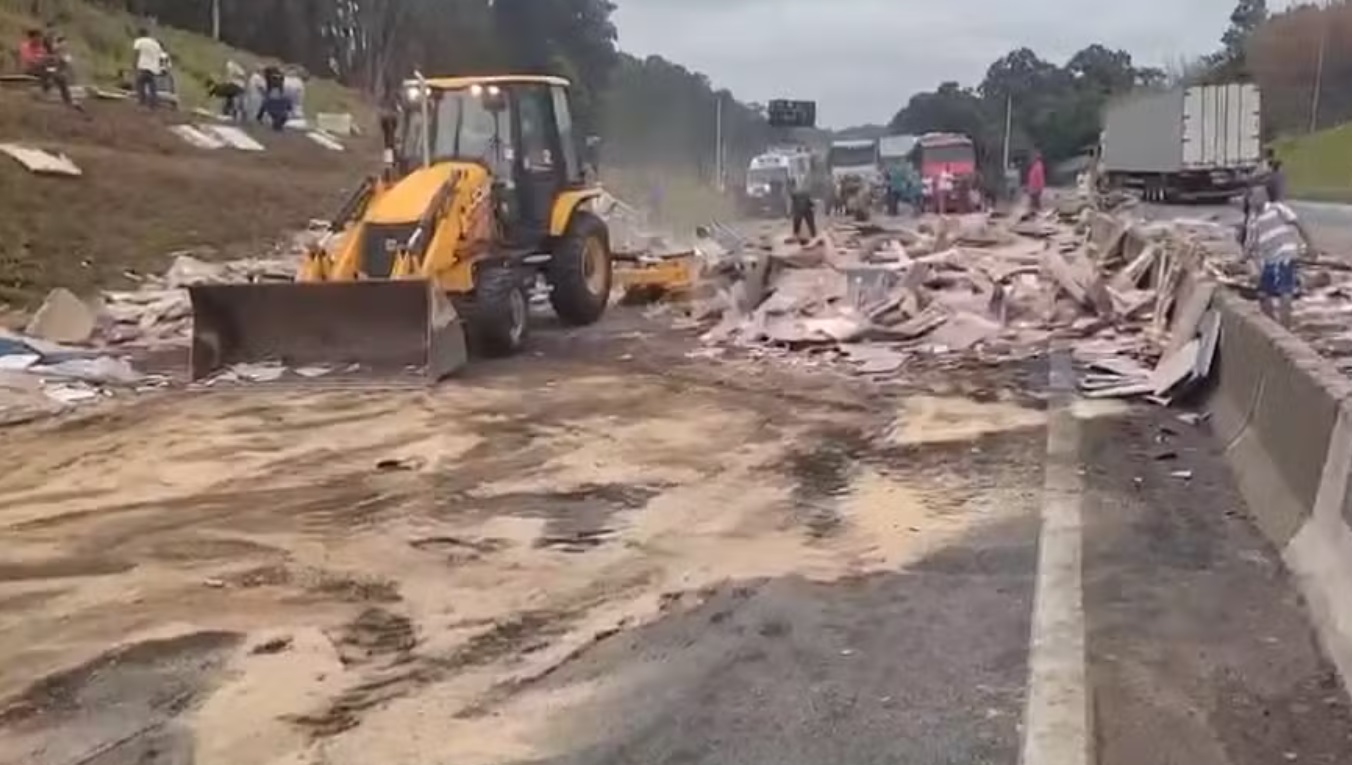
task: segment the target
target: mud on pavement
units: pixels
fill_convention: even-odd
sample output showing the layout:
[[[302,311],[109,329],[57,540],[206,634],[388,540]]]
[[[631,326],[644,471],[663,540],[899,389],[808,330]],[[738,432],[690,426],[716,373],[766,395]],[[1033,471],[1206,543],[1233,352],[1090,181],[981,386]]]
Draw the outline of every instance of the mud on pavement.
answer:
[[[1028,519],[1040,478],[1044,412],[987,379],[981,401],[946,395],[892,396],[827,377],[755,376],[740,368],[683,361],[678,338],[623,336],[607,331],[556,336],[534,355],[479,367],[463,380],[428,391],[246,389],[171,393],[65,419],[8,430],[1,445],[0,518],[7,542],[0,582],[0,763],[169,762],[223,763],[514,762],[561,755],[576,743],[558,735],[560,723],[604,691],[595,677],[562,687],[541,681],[603,644],[736,591],[780,578],[824,585],[945,563],[943,553],[958,539]],[[1015,735],[1013,714],[1001,735]]]

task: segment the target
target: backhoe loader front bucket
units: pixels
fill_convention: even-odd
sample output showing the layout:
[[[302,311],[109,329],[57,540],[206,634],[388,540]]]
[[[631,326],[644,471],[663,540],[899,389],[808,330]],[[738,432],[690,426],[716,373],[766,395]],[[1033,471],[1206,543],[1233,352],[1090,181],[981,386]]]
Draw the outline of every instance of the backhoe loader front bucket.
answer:
[[[190,364],[192,380],[201,380],[235,364],[279,362],[290,368],[321,365],[357,369],[363,376],[419,374],[433,382],[452,374],[467,363],[466,340],[462,323],[447,297],[426,280],[386,280],[376,281],[211,285],[189,287],[194,319]]]

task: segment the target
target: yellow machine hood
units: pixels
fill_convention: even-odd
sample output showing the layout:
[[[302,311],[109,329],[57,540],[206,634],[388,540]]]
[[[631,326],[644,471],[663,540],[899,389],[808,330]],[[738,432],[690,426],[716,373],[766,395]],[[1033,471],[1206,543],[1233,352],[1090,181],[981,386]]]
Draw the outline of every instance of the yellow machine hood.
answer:
[[[453,175],[460,173],[466,188],[475,188],[486,182],[488,175],[487,170],[481,166],[471,162],[440,162],[427,167],[420,168],[401,179],[373,201],[364,218],[364,222],[379,224],[415,223],[423,216],[435,196]]]

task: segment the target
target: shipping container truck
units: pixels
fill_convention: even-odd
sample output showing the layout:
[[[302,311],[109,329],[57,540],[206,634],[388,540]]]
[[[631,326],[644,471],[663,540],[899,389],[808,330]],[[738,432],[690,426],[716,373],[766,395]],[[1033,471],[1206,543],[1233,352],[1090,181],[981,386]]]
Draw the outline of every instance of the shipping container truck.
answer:
[[[1098,179],[1110,188],[1138,191],[1146,201],[1187,201],[1224,200],[1240,192],[1262,156],[1261,115],[1261,93],[1253,84],[1227,84],[1135,93],[1112,101],[1105,110],[1099,153]]]

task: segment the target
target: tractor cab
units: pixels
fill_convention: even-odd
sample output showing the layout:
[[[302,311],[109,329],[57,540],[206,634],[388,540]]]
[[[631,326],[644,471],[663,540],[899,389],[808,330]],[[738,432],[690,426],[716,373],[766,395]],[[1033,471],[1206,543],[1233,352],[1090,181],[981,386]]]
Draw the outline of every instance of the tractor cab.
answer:
[[[391,147],[400,176],[406,176],[420,169],[448,163],[468,163],[482,167],[491,179],[493,201],[503,238],[509,243],[530,246],[548,237],[557,201],[565,191],[583,189],[587,184],[580,158],[580,145],[573,125],[566,79],[543,76],[495,76],[408,80],[403,85],[402,119]]]

